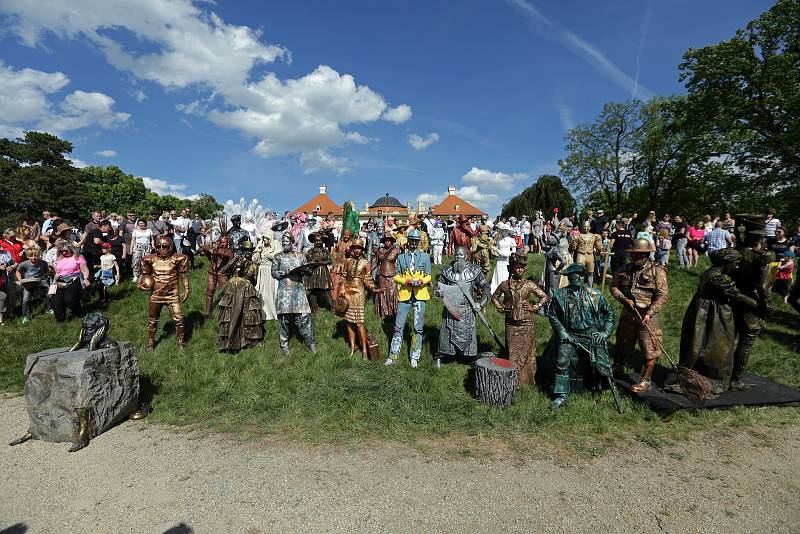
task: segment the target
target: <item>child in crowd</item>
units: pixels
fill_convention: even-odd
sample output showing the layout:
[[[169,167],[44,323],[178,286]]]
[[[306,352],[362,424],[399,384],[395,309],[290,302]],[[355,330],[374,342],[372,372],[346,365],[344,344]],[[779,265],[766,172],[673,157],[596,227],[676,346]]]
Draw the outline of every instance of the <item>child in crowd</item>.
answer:
[[[27,324],[32,317],[31,306],[32,301],[39,299],[43,299],[46,303],[49,286],[50,272],[50,266],[45,260],[41,259],[41,252],[39,247],[34,245],[27,249],[27,253],[28,259],[19,264],[16,271],[17,282],[22,289],[23,294],[22,303],[22,325]]]
[[[103,253],[100,257],[100,265],[96,267],[95,278],[100,282],[99,287],[99,304],[103,307],[108,306],[108,287],[119,284],[120,280],[120,268],[115,256],[111,252],[111,243],[103,243],[102,246]]]
[[[778,269],[775,282],[773,288],[775,292],[782,296],[785,304],[788,304],[788,295],[789,295],[792,282],[792,275],[794,268],[794,261],[795,253],[791,251],[787,251],[781,259],[777,269]]]

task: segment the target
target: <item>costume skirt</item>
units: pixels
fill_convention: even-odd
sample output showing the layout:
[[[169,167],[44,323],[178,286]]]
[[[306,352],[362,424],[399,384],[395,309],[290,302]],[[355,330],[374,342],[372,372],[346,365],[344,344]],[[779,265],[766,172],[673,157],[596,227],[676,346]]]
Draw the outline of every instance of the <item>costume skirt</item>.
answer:
[[[378,274],[377,285],[379,289],[385,289],[385,292],[373,295],[374,303],[374,311],[382,320],[388,317],[396,316],[397,310],[397,286],[392,277],[386,277]]]

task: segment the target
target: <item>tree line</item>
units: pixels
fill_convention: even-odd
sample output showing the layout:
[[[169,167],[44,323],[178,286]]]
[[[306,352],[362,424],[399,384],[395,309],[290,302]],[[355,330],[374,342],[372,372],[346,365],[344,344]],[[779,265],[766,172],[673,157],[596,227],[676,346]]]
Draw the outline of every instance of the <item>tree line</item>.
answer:
[[[160,212],[185,208],[206,218],[223,208],[212,195],[202,194],[196,199],[184,199],[171,195],[160,195],[147,188],[141,178],[125,173],[116,166],[76,168],[68,157],[73,148],[72,143],[47,133],[29,131],[21,138],[14,140],[0,138],[0,227],[16,227],[27,214],[38,220],[43,210],[53,210],[66,221],[78,224],[89,219],[94,210],[105,209],[110,213],[128,214],[129,209],[141,217],[153,211]]]
[[[566,134],[566,155],[559,163],[563,185],[557,177],[547,176],[543,186],[534,185],[504,205],[503,215],[520,214],[548,208],[542,201],[542,190],[556,190],[564,185],[585,208],[603,208],[612,213],[680,212],[691,219],[707,214],[762,212],[772,206],[786,223],[800,219],[800,100],[800,0],[778,0],[773,7],[739,31],[728,41],[687,51],[679,68],[679,80],[685,82],[686,95],[659,96],[645,102],[637,100],[607,103],[592,123],[578,125]]]

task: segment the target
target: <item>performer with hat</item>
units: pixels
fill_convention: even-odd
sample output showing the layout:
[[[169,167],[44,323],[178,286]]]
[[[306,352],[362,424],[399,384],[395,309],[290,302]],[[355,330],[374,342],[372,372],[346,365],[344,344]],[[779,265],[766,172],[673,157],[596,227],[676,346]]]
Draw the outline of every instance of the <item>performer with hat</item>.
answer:
[[[393,334],[389,349],[389,356],[384,364],[393,366],[398,361],[402,344],[403,331],[410,312],[413,310],[413,332],[410,352],[411,364],[413,368],[417,368],[422,349],[422,338],[426,303],[430,299],[429,288],[432,280],[429,254],[418,250],[421,237],[419,231],[413,230],[407,236],[408,242],[406,251],[398,256],[396,265],[397,271],[394,280],[398,287],[398,305]]]
[[[446,233],[441,223],[437,218],[433,223],[429,236],[433,262],[434,265],[442,265],[442,255],[446,240]]]
[[[189,280],[186,274],[188,269],[188,256],[175,253],[172,239],[166,234],[157,237],[155,241],[156,249],[156,254],[147,255],[142,260],[142,276],[139,278],[137,288],[151,292],[149,300],[147,339],[146,351],[150,352],[154,350],[156,330],[163,305],[168,305],[175,323],[177,343],[180,350],[184,349],[185,345],[183,317],[180,304],[189,298]],[[179,293],[179,285],[183,285],[183,295]]]
[[[214,296],[217,286],[222,290],[228,281],[228,274],[225,268],[233,257],[233,253],[228,236],[224,233],[215,244],[201,246],[200,250],[209,257],[210,262],[207,272],[207,285],[205,299],[205,311],[207,315],[211,314]]]
[[[233,255],[238,256],[243,253],[238,244],[245,238],[250,239],[250,233],[245,229],[241,227],[241,215],[236,214],[231,216],[230,220],[232,227],[227,232],[231,248],[233,252]]]
[[[386,290],[374,297],[374,311],[382,321],[393,320],[397,313],[398,297],[397,285],[393,279],[397,273],[396,264],[400,251],[395,245],[396,239],[391,233],[387,233],[380,239],[381,247],[374,252],[374,259],[377,266],[377,287]]]
[[[306,261],[311,265],[305,277],[304,282],[306,288],[309,292],[309,301],[312,313],[318,313],[321,301],[332,311],[334,307],[331,292],[333,285],[329,267],[332,263],[332,257],[325,245],[325,232],[319,231],[309,234],[308,239],[313,243],[313,247],[306,252]]]
[[[377,288],[372,280],[370,264],[364,257],[364,240],[360,238],[355,238],[350,245],[348,257],[345,262],[340,281],[339,298],[345,297],[347,301],[347,309],[343,316],[347,323],[347,331],[351,356],[356,352],[356,333],[360,340],[364,359],[368,358],[367,334],[364,326],[365,312],[366,290],[375,293],[381,293],[385,290]]]
[[[654,244],[645,238],[636,239],[633,248],[624,250],[631,255],[632,262],[624,265],[614,276],[610,291],[612,296],[622,304],[622,308],[616,334],[613,369],[615,377],[623,377],[625,360],[632,354],[637,341],[645,356],[645,361],[638,382],[630,388],[632,392],[643,393],[652,389],[651,378],[657,361],[661,353],[662,337],[660,311],[668,301],[668,279],[665,267],[650,258],[650,254],[656,250]]]
[[[228,263],[224,269],[230,277],[222,292],[219,304],[217,348],[221,351],[230,351],[235,352],[245,348],[259,346],[264,336],[262,325],[261,302],[254,285],[257,275],[257,267],[252,260],[252,254],[255,248],[249,238],[245,238],[238,244],[241,254]]]
[[[278,334],[281,351],[285,354],[289,354],[290,323],[294,322],[298,329],[300,335],[312,353],[316,353],[313,323],[311,311],[305,291],[301,267],[306,264],[306,255],[293,249],[294,241],[293,235],[287,232],[283,234],[281,241],[282,251],[276,255],[273,261],[271,274],[274,279],[278,280],[278,287],[276,301],[276,310],[278,318]]]
[[[498,312],[505,315],[505,342],[508,353],[508,358],[518,366],[518,385],[531,385],[535,383],[537,349],[535,324],[533,316],[540,309],[546,306],[549,299],[543,290],[533,281],[524,278],[528,262],[527,254],[514,254],[510,256],[508,267],[510,278],[501,282],[492,294],[492,302]],[[536,303],[531,303],[531,296],[536,296]]]
[[[334,302],[338,297],[338,293],[340,285],[339,282],[348,254],[349,247],[351,243],[352,233],[349,229],[344,229],[341,238],[336,244],[332,250],[332,256],[333,266],[332,270],[333,296]]]
[[[572,239],[570,249],[576,251],[575,262],[585,265],[587,276],[587,281],[590,287],[593,285],[594,274],[595,270],[595,254],[602,254],[602,236],[591,232],[591,225],[589,221],[585,221],[582,226],[582,232]]]
[[[463,247],[469,252],[471,260],[472,238],[476,237],[477,233],[471,226],[467,218],[463,215],[459,215],[452,232],[451,247],[451,255],[457,247]]]

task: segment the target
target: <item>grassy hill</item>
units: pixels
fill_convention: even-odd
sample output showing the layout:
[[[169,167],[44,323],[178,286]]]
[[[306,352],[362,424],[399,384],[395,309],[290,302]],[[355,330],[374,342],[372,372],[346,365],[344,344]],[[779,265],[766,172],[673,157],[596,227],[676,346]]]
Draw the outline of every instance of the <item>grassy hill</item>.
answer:
[[[522,389],[514,406],[499,412],[475,402],[463,387],[468,366],[453,363],[435,371],[429,354],[436,345],[442,306],[438,299],[431,301],[427,311],[422,365],[414,371],[406,360],[391,369],[349,355],[343,322],[325,310],[314,318],[319,354],[313,356],[295,339],[289,357],[279,352],[275,322],[267,322],[263,346],[233,355],[216,352],[216,315],[204,316],[205,264],[201,261],[191,275],[191,296],[183,308],[187,325],[188,350],[178,352],[168,311],[163,311],[154,353],[145,353],[147,296],[128,282],[113,290],[112,304],[105,312],[111,321],[110,338],[132,341],[136,345],[142,374],[143,397],[154,407],[151,421],[238,433],[252,437],[275,437],[315,442],[346,442],[368,439],[412,441],[449,435],[484,437],[509,441],[537,436],[590,453],[630,437],[653,444],[690,435],[693,430],[752,424],[781,424],[800,420],[795,408],[746,409],[660,417],[641,405],[624,398],[625,414],[617,415],[609,393],[598,396],[576,396],[559,414],[551,411],[547,397],[534,388]],[[39,308],[35,319],[24,327],[15,319],[0,329],[0,391],[19,393],[24,385],[23,366],[27,354],[48,348],[71,345],[78,338],[79,320],[73,318],[60,326]],[[755,349],[749,368],[754,372],[793,386],[800,386],[800,335],[791,325],[796,316],[780,302]],[[689,273],[670,269],[671,300],[663,312],[664,347],[677,358],[682,316],[695,290],[699,272]],[[388,340],[370,306],[366,327],[377,334],[385,355]],[[540,353],[552,333],[545,317],[535,318]],[[528,275],[538,281],[542,269],[541,256],[532,256]],[[487,316],[502,337],[504,319],[491,308]],[[481,350],[493,350],[490,336],[479,326]],[[403,355],[408,355],[408,333]]]

